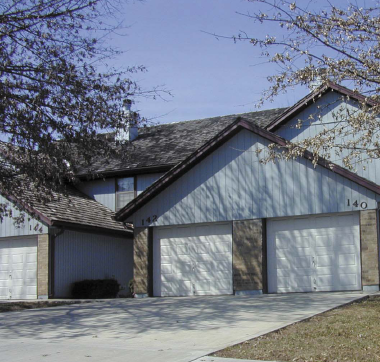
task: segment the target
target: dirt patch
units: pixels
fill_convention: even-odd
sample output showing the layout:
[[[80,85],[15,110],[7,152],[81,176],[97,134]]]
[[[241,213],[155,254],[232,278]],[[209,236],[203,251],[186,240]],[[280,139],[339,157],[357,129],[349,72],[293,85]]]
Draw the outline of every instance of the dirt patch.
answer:
[[[81,302],[75,301],[38,301],[36,302],[18,302],[0,303],[0,313],[6,312],[17,311],[28,309],[34,309],[51,307],[55,307],[65,305],[77,304]]]
[[[344,361],[367,362],[380,361],[380,297],[373,297],[366,300],[359,302],[324,313],[302,322],[297,323],[280,330],[243,343],[225,349],[214,354],[214,356],[231,358],[264,360],[268,361],[301,362],[339,362]]]

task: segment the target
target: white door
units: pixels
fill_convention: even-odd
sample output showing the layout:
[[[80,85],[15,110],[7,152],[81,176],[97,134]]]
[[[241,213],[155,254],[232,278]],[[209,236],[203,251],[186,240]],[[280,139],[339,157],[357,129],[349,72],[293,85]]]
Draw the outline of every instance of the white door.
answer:
[[[0,299],[37,299],[37,237],[33,236],[34,237],[26,237],[8,238],[0,239]]]
[[[154,275],[154,296],[179,296],[233,294],[232,275],[232,228],[230,223],[227,224],[215,224],[161,228],[154,229],[154,259],[153,263]]]
[[[359,213],[348,213],[344,214],[335,214],[307,217],[300,217],[288,219],[269,219],[267,225],[268,261],[268,291],[272,293],[295,292],[330,291],[361,290],[360,242],[359,219]]]

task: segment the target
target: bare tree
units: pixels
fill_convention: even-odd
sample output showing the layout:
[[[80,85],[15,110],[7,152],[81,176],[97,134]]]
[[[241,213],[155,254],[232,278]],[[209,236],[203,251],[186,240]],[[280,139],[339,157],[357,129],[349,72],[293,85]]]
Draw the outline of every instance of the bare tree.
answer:
[[[90,164],[94,157],[114,155],[118,154],[118,147],[98,133],[125,127],[125,121],[122,109],[124,100],[133,100],[136,96],[154,94],[154,90],[144,93],[131,78],[132,73],[144,71],[144,67],[133,67],[118,71],[106,67],[104,60],[119,53],[104,44],[103,37],[120,27],[114,14],[121,2],[102,0],[2,0],[0,7],[0,191],[10,197],[23,198],[24,181],[28,180],[35,192],[48,199],[49,193],[74,179],[78,162]]]
[[[362,161],[380,158],[379,132],[380,128],[378,116],[380,112],[380,9],[378,1],[354,1],[344,8],[335,6],[333,1],[322,7],[320,2],[298,2],[282,0],[248,0],[255,9],[255,13],[240,14],[250,18],[260,24],[272,24],[273,32],[263,37],[252,36],[244,31],[232,38],[237,41],[248,41],[251,45],[262,48],[262,56],[279,67],[280,71],[268,77],[270,84],[261,99],[261,103],[295,87],[317,85],[326,86],[331,82],[344,85],[365,96],[354,107],[336,106],[334,112],[334,122],[321,128],[316,135],[288,145],[287,152],[282,153],[282,157],[293,158],[302,154],[304,149],[312,150],[316,160],[320,155],[329,159],[340,157],[342,164],[351,169],[355,169],[359,165],[365,167]],[[296,127],[301,128],[305,122],[320,121],[325,110],[322,106],[308,119],[300,119]],[[271,157],[278,157],[279,152],[272,152]],[[349,102],[349,97],[344,97],[344,102]],[[366,8],[365,3],[374,5]]]

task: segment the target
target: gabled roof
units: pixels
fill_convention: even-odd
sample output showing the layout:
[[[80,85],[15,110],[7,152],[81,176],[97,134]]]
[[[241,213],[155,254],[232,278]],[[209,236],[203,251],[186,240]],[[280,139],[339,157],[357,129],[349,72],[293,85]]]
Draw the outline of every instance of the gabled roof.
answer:
[[[19,205],[32,215],[38,218],[48,226],[56,226],[77,228],[84,229],[88,229],[95,232],[105,230],[117,233],[122,233],[127,236],[133,234],[131,226],[127,226],[123,223],[114,220],[115,213],[111,210],[72,187],[68,185],[64,193],[53,193],[53,199],[49,202],[45,203],[38,198],[28,187],[24,187],[24,200],[18,200],[5,196],[8,200]]]
[[[279,115],[268,124],[264,128],[269,131],[273,132],[275,131],[294,117],[302,111],[308,106],[322,96],[328,92],[333,91],[337,92],[352,99],[354,99],[362,103],[366,103],[371,106],[375,104],[364,96],[345,87],[336,84],[332,82],[327,82],[329,84],[323,85],[311,92],[291,107],[287,108],[284,112]]]
[[[254,112],[245,113],[238,115],[230,115],[161,125],[139,128],[139,134],[137,138],[131,142],[125,152],[125,158],[106,159],[102,158],[97,160],[91,164],[91,169],[84,167],[80,168],[77,173],[78,177],[87,175],[90,173],[105,176],[120,175],[124,174],[150,171],[165,172],[183,160],[194,152],[206,142],[216,135],[227,126],[233,122],[238,116],[253,124],[263,127],[267,125],[278,116],[283,113],[286,108],[273,109]],[[114,138],[111,133],[109,137]]]
[[[239,117],[233,123],[229,125],[223,130],[184,160],[174,167],[139,195],[123,208],[116,213],[116,220],[124,220],[146,204],[158,194],[165,189],[217,148],[240,131],[244,129],[248,130],[272,142],[281,146],[286,146],[287,142],[286,140]],[[343,168],[324,159],[318,158],[318,164],[378,194],[380,194],[380,186],[359,176],[354,173]],[[305,151],[303,156],[311,161],[315,158],[311,152]]]

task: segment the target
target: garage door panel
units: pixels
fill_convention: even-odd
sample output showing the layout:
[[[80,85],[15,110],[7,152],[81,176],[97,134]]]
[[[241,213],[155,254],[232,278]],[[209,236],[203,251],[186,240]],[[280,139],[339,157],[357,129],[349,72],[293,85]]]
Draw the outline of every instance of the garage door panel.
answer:
[[[276,266],[277,270],[290,270],[291,266],[290,265],[290,261],[286,258],[277,258],[277,264]]]
[[[193,262],[206,263],[214,262],[214,261],[218,263],[213,256],[213,254],[212,253],[208,254],[197,254],[193,253],[191,257],[191,259]],[[217,260],[221,260],[220,261],[226,260],[226,254],[222,254],[222,256]]]
[[[154,273],[154,295],[169,296],[197,295],[232,294],[232,245],[231,224],[213,224],[209,226],[192,226],[155,229],[154,234],[154,245],[154,265],[156,265]],[[172,235],[168,243],[168,235]]]
[[[330,273],[326,273],[326,275],[319,275],[316,279],[316,285],[319,286],[326,288],[330,288],[331,289],[334,285],[334,276]]]
[[[312,266],[312,260],[311,256],[295,256],[293,259],[294,264],[293,267],[294,267],[296,271],[302,269],[310,269]]]
[[[349,215],[331,215],[324,217],[312,217],[284,220],[281,224],[281,231],[277,231],[279,225],[277,221],[268,220],[268,276],[269,292],[309,291],[356,290],[361,290],[360,269],[360,254],[359,215],[353,213]],[[295,227],[299,228],[297,230],[291,229]],[[288,226],[286,231],[286,222]]]
[[[187,273],[183,272],[185,273],[178,273],[172,274],[174,273],[168,274],[163,274],[162,277],[162,281],[165,282],[170,283],[174,282],[175,283],[179,281],[190,281],[191,279],[191,273]]]
[[[356,255],[352,253],[353,254],[347,254],[339,255],[338,260],[338,262],[339,266],[344,267],[346,267],[353,266],[353,267],[357,266],[358,260],[357,262],[357,257]]]
[[[4,286],[6,282],[6,285],[8,285],[8,281],[10,278],[10,273],[7,271],[1,271],[0,274],[0,283],[1,283],[0,285],[3,285]]]
[[[295,282],[290,284],[293,285],[297,288],[307,288],[311,289],[313,285],[312,277],[307,275],[306,275],[304,276],[297,276],[290,278],[291,281]]]
[[[318,269],[328,267],[333,267],[336,262],[336,259],[334,255],[324,255],[322,256],[316,256],[315,261],[316,259],[316,265]]]
[[[291,244],[292,237],[290,236],[288,232],[284,233],[279,232],[277,238],[276,236],[276,240],[277,250],[279,251],[283,249],[288,249]]]
[[[196,254],[204,254],[208,256],[211,250],[211,246],[210,242],[207,242],[203,244],[199,243],[196,243],[194,246],[194,250]]]
[[[0,251],[0,263],[3,265],[8,265],[10,262],[10,254],[7,254],[6,251],[8,251],[3,249],[1,250]]]
[[[12,273],[12,280],[19,280],[26,279],[24,280],[30,279],[28,280],[34,279],[35,281],[36,277],[36,270],[33,268],[21,270],[13,270]]]
[[[189,248],[187,244],[177,244],[175,250],[177,255],[189,255]]]
[[[353,287],[357,285],[358,280],[357,279],[357,275],[355,274],[339,274],[339,280],[341,285],[344,286],[348,286]]]
[[[216,253],[223,254],[232,252],[231,251],[231,241],[225,241],[221,242],[213,242],[213,252]]]
[[[35,293],[35,288],[34,286],[28,287],[19,287],[15,286],[17,287],[12,288],[12,299],[34,299],[36,298]]]
[[[189,281],[185,281],[181,282],[177,281],[172,281],[174,282],[163,282],[161,286],[161,290],[162,296],[187,296],[192,295],[191,292],[191,282]]]
[[[341,247],[349,245],[356,246],[355,240],[353,235],[343,235],[341,234],[339,238],[339,239],[336,240],[336,245],[340,247]]]
[[[280,288],[289,288],[290,286],[290,277],[288,276],[278,276],[277,281],[277,287]]]
[[[231,274],[230,270],[214,270],[210,272],[206,271],[200,271],[196,269],[191,275],[192,280],[203,280],[207,279],[212,280],[215,282],[218,282],[218,280],[226,279],[230,279]]]
[[[190,260],[182,261],[182,262],[178,260],[177,261],[173,263],[173,273],[177,275],[178,274],[184,274],[191,273],[193,269],[193,264]]]
[[[333,235],[317,235],[319,234],[315,235],[315,245],[318,250],[329,249],[333,250],[334,248],[334,242],[335,236]]]
[[[175,245],[175,241],[171,239],[167,238],[162,239],[160,240],[161,244],[161,247],[167,246],[171,246]]]
[[[161,264],[161,273],[164,274],[172,274],[172,264]]]
[[[355,245],[342,245],[336,248],[336,253],[339,254],[343,255],[346,254],[354,254],[354,255],[358,254],[359,250],[359,248]]]
[[[194,283],[194,288],[196,292],[210,292],[211,290],[211,284],[210,280],[206,280],[208,279],[204,280],[195,280]]]

